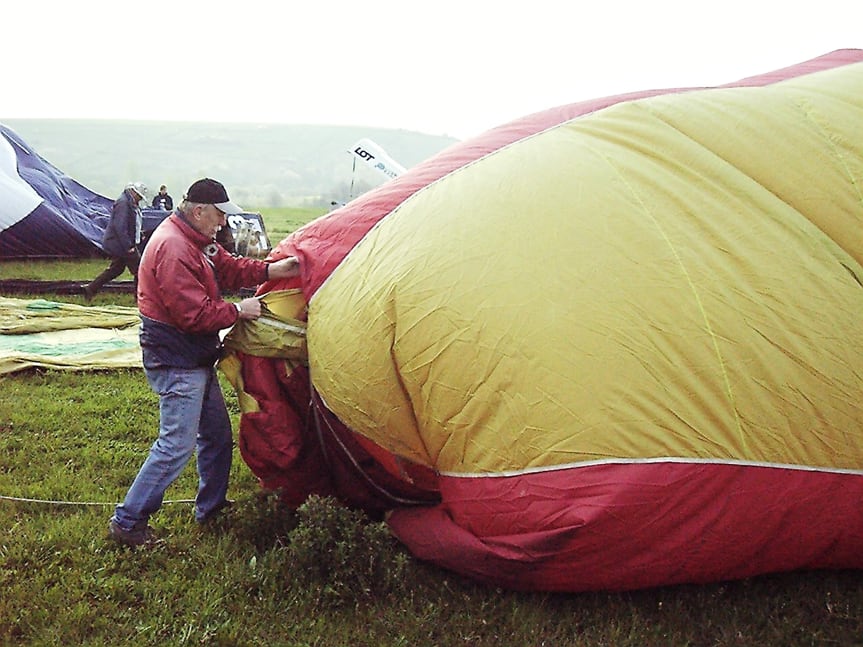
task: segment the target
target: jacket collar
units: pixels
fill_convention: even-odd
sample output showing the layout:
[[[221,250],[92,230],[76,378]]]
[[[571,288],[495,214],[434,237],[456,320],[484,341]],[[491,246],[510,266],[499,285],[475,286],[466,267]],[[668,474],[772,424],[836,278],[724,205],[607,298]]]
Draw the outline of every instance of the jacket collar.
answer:
[[[214,241],[198,231],[192,226],[181,212],[175,210],[169,217],[178,227],[183,233],[189,239],[202,249]]]

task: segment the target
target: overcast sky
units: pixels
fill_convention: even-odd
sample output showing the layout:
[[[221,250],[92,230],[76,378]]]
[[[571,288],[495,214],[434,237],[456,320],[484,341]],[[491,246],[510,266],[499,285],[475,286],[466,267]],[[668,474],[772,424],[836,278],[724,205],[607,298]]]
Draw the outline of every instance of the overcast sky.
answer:
[[[725,0],[708,4],[689,0],[622,1],[618,0],[438,0],[426,2],[404,0],[242,0],[235,2],[188,0],[123,2],[96,0],[27,2],[11,0],[2,7],[0,121],[7,118],[87,118],[304,123],[388,127],[465,138],[524,115],[558,105],[625,92],[657,88],[716,85],[791,65],[836,49],[863,47],[863,0],[825,0],[797,3],[786,0]]]

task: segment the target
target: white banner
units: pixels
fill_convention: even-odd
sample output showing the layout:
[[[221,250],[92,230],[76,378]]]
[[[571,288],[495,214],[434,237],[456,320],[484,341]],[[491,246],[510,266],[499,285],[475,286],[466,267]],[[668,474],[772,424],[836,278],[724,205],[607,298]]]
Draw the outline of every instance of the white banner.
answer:
[[[371,140],[366,138],[362,138],[352,146],[349,152],[358,158],[368,166],[372,168],[388,178],[394,178],[405,172],[406,169],[391,158],[381,147]]]

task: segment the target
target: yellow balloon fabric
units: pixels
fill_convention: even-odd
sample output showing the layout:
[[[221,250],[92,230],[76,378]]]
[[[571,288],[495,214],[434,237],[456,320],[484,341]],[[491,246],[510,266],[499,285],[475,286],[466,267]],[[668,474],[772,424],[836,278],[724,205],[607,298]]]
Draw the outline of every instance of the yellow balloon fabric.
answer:
[[[309,303],[308,344],[312,382],[329,409],[352,430],[391,452],[445,475],[516,474],[600,461],[675,459],[863,470],[863,286],[863,62],[764,86],[691,91],[620,103],[551,128],[496,151],[421,189],[380,221],[335,270]]]

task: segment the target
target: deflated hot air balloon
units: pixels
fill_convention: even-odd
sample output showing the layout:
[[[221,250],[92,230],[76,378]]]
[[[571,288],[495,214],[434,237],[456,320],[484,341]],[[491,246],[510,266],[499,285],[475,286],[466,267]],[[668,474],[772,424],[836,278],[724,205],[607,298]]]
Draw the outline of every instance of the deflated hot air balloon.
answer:
[[[560,107],[505,125],[449,149],[291,235],[271,255],[301,257],[301,281],[261,286],[268,316],[231,333],[223,368],[236,385],[243,411],[239,447],[265,488],[280,489],[286,501],[298,504],[310,493],[331,494],[386,519],[393,531],[416,556],[473,578],[513,589],[561,591],[612,590],[737,578],[794,568],[863,568],[863,137],[863,50],[840,50],[803,64],[722,87],[643,92]]]

